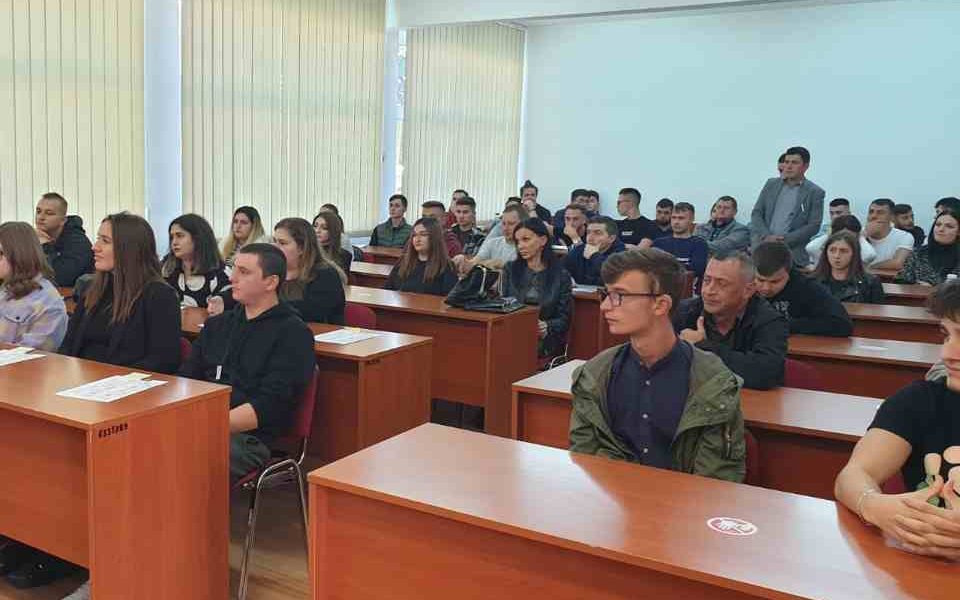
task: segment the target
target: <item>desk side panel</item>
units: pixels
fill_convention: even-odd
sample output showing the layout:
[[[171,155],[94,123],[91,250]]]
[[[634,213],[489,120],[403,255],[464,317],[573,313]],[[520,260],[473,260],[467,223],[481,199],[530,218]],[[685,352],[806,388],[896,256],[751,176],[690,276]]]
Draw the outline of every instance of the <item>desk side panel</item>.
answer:
[[[388,354],[360,365],[359,426],[359,450],[430,421],[432,365],[433,361],[432,344],[424,344]]]
[[[537,329],[538,315],[536,311],[520,311],[508,315],[504,318],[491,323],[488,330],[489,342],[485,349],[488,367],[489,386],[487,392],[485,415],[485,432],[509,438],[511,429],[512,399],[512,384],[537,372]]]
[[[359,364],[355,362],[318,356],[317,360],[318,372],[318,395],[311,435],[307,448],[310,455],[319,458],[324,464],[352,453],[359,449],[358,418],[358,401],[361,384],[359,380]]]
[[[927,368],[851,360],[841,360],[832,358],[791,354],[791,358],[796,358],[813,366],[820,376],[821,384],[824,391],[878,398],[887,398],[899,389],[916,380],[922,380],[926,372]]]

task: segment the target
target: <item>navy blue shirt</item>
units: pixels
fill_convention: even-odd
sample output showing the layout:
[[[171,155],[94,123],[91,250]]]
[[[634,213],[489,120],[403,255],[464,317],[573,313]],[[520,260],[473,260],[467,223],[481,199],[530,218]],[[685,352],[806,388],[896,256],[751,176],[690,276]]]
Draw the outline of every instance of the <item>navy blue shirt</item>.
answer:
[[[662,237],[654,240],[653,247],[666,251],[676,257],[687,269],[695,274],[696,280],[695,293],[699,295],[700,285],[708,260],[708,247],[706,241],[697,235],[685,238],[672,237]]]
[[[644,465],[667,469],[672,469],[671,446],[684,410],[689,392],[690,371],[693,350],[690,345],[678,339],[670,353],[648,369],[643,363],[630,344],[626,344],[615,357],[607,389],[607,403],[611,429]]]

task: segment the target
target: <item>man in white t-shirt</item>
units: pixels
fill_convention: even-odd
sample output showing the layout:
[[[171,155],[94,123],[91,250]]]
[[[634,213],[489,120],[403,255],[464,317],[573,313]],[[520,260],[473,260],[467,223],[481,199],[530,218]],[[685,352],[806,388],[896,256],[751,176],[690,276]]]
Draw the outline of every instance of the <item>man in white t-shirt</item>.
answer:
[[[865,236],[876,252],[876,257],[871,265],[871,269],[883,269],[900,270],[913,249],[914,239],[911,234],[893,227],[894,203],[891,199],[877,199],[870,203]]]

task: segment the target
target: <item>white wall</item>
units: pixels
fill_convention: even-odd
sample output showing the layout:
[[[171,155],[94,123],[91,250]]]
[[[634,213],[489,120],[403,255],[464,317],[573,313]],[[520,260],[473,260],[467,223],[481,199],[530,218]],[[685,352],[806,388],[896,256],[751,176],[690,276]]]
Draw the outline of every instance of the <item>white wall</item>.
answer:
[[[664,196],[696,203],[699,221],[717,196],[729,193],[741,201],[741,220],[745,220],[765,179],[776,174],[775,159],[790,144],[806,145],[813,155],[809,177],[827,190],[827,197],[848,196],[861,217],[870,199],[885,195],[914,205],[919,225],[927,226],[936,198],[960,194],[956,165],[960,140],[960,48],[954,29],[960,21],[960,2],[952,0],[900,0],[888,2],[742,10],[533,27],[529,28],[524,177],[540,186],[543,203],[559,208],[575,186],[601,190],[605,212],[615,215],[615,193],[622,186],[636,186],[643,192],[643,213],[652,214],[654,201]]]

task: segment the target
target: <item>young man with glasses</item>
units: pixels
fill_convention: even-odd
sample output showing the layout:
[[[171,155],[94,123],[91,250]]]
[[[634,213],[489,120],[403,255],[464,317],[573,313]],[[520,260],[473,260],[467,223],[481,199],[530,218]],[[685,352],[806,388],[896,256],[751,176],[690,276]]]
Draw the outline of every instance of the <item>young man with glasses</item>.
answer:
[[[630,336],[630,342],[605,350],[575,371],[573,379],[573,410],[570,433],[570,450],[715,478],[739,482],[745,477],[745,450],[743,418],[740,408],[740,379],[716,356],[678,338],[671,323],[671,316],[678,303],[685,277],[685,268],[670,254],[653,248],[627,251],[610,256],[601,269],[603,282],[601,309],[612,333]]]

